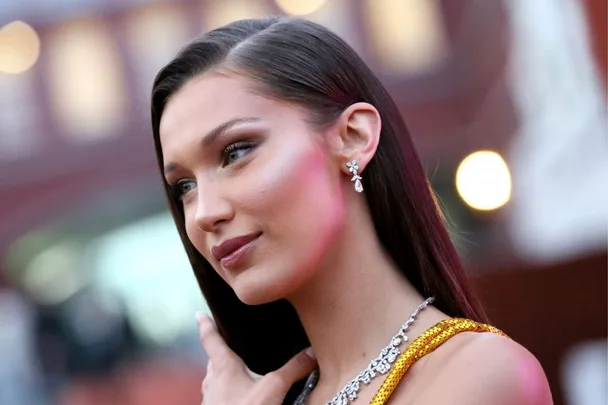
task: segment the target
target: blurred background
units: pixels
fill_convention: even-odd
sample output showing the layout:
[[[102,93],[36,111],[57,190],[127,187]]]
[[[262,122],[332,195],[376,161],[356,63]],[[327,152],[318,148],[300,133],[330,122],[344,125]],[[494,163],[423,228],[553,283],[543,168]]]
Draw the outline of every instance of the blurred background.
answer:
[[[607,404],[607,253],[608,195],[607,116],[607,8],[605,0],[57,0],[0,0],[0,405],[197,404],[206,358],[198,343],[193,312],[206,308],[164,202],[152,144],[148,105],[153,76],[185,42],[202,32],[240,18],[282,14],[302,15],[329,27],[350,43],[381,78],[397,102],[409,126],[430,179],[452,224],[454,238],[494,322],[536,355],[544,366],[557,404],[586,405]]]

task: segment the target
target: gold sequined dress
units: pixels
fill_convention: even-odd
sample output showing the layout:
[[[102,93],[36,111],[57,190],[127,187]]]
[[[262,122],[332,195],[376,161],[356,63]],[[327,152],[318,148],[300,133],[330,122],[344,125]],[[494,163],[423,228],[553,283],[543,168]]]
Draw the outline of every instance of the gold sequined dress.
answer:
[[[452,318],[440,322],[427,330],[410,344],[395,362],[391,370],[385,379],[381,387],[375,395],[369,405],[382,405],[386,404],[396,389],[399,383],[413,364],[426,355],[431,353],[451,338],[456,335],[463,332],[488,332],[506,336],[503,332],[492,326],[466,319],[458,318]]]

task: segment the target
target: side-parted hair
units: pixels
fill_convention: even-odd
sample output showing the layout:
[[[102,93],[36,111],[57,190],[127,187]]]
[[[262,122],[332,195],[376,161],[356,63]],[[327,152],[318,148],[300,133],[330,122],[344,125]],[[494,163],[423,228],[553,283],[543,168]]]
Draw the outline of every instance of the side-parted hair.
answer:
[[[406,126],[395,104],[384,87],[351,47],[329,30],[315,23],[300,18],[272,18],[237,21],[202,35],[183,48],[174,59],[159,72],[154,82],[151,103],[152,126],[156,151],[161,174],[164,162],[159,133],[160,122],[167,100],[192,78],[219,66],[226,66],[251,80],[265,96],[290,102],[303,107],[310,113],[310,123],[315,128],[322,129],[332,124],[347,107],[357,102],[366,102],[376,107],[381,116],[382,126],[377,152],[366,168],[363,180],[364,192],[379,240],[400,271],[422,295],[436,297],[435,306],[451,317],[465,317],[478,321],[486,321],[484,311],[473,293],[437,206]],[[172,214],[199,284],[220,331],[227,343],[244,361],[252,371],[263,374],[278,368],[294,355],[310,344],[296,313],[289,303],[283,300],[259,306],[249,306],[243,303],[191,243],[186,233],[183,207],[166,188]],[[284,403],[292,402],[298,385],[293,388]],[[406,315],[412,308],[403,308]]]

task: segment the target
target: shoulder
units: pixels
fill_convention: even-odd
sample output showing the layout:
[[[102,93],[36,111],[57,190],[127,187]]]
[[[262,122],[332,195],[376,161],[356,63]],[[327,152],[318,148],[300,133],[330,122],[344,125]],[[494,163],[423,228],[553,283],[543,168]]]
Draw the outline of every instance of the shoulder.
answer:
[[[445,345],[429,356],[425,369],[425,378],[419,382],[426,385],[416,404],[429,404],[440,403],[454,405],[485,405],[489,403],[496,405],[549,405],[553,403],[544,371],[535,357],[522,346],[510,339],[493,333],[462,333],[449,340]],[[405,399],[396,398],[395,404],[406,404]]]
[[[516,342],[506,337],[490,333],[472,334],[463,337],[464,342],[460,350],[454,353],[454,360],[451,364],[448,372],[454,377],[458,376],[459,385],[462,395],[471,395],[476,399],[474,403],[484,404],[491,403],[498,405],[552,405],[551,395],[545,374],[538,360],[526,349]]]

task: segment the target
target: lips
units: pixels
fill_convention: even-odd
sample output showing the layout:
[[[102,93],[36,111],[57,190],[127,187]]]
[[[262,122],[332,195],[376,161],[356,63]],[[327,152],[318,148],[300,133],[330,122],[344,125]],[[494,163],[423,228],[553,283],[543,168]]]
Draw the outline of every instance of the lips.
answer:
[[[254,240],[260,236],[262,232],[257,232],[233,238],[227,240],[218,245],[213,246],[211,250],[212,255],[216,260],[220,261]]]

